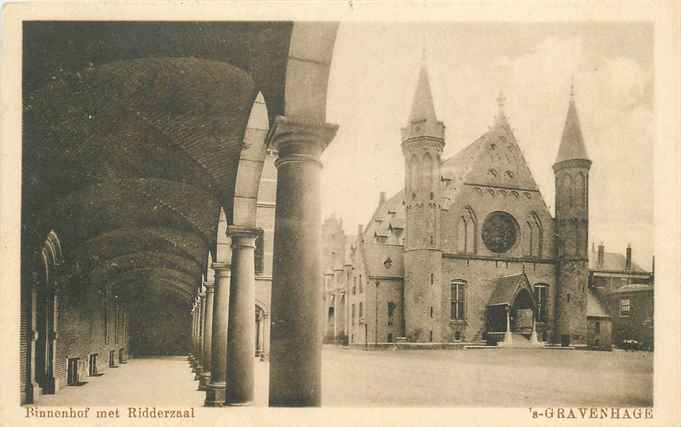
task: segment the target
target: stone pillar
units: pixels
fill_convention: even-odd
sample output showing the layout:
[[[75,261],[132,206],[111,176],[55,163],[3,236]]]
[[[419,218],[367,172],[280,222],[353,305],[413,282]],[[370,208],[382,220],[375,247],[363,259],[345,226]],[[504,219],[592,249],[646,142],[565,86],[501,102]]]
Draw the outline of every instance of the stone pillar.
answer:
[[[230,286],[228,332],[227,382],[226,405],[247,405],[252,403],[254,398],[254,377],[255,343],[254,329],[255,313],[255,272],[254,257],[255,241],[257,234],[255,229],[236,226],[228,226],[228,232],[232,240],[232,278]]]
[[[202,352],[202,366],[203,370],[200,376],[199,390],[206,390],[207,385],[210,383],[211,369],[212,331],[213,315],[214,293],[214,283],[206,282],[205,285],[205,297],[204,320],[204,336]]]
[[[197,312],[197,347],[195,353],[196,364],[196,368],[194,380],[200,380],[200,375],[203,369],[201,362],[201,351],[203,343],[203,325],[205,298],[205,293],[201,286],[198,297]]]
[[[321,376],[322,300],[320,246],[321,231],[320,208],[320,155],[337,132],[337,126],[322,123],[304,122],[278,116],[268,135],[268,143],[278,150],[277,169],[277,186],[271,314],[270,347],[270,379],[269,406],[321,406]]]
[[[226,377],[227,347],[228,312],[230,277],[230,265],[221,263],[213,262],[212,267],[215,272],[215,285],[214,290],[211,350],[211,382],[207,386],[205,404],[207,406],[223,406],[225,402],[226,392]]]
[[[193,326],[192,331],[193,329],[192,335],[193,339],[192,340],[192,371],[196,373],[197,361],[197,353],[198,331],[197,327],[198,323],[198,297],[196,297],[193,306]]]
[[[192,322],[191,323],[191,348],[190,352],[188,356],[188,360],[190,363],[190,365],[193,365],[193,353],[195,342],[195,308],[196,307],[192,306],[191,313]]]

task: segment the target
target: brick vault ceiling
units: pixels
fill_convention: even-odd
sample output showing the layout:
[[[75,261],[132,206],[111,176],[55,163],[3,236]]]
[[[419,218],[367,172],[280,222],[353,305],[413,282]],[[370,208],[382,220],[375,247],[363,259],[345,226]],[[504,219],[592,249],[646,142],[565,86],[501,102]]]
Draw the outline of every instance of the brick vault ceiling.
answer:
[[[188,305],[205,269],[208,251],[215,250],[219,208],[231,219],[235,180],[242,139],[255,94],[261,90],[267,99],[271,117],[281,112],[284,69],[291,24],[152,24],[26,23],[24,27],[24,76],[22,238],[24,251],[38,248],[49,230],[56,230],[64,250],[67,275],[79,286],[101,286],[105,283],[130,300],[142,300],[147,296],[174,298]]]

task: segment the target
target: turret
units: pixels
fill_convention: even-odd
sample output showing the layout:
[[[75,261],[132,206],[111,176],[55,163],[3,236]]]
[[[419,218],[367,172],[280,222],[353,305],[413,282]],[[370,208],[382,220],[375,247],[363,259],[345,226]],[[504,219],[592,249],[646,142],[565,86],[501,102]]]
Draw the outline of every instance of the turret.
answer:
[[[442,341],[441,328],[437,320],[441,313],[440,305],[442,291],[439,286],[442,256],[439,239],[441,197],[440,174],[441,154],[445,144],[444,137],[445,127],[436,117],[427,69],[424,62],[420,69],[417,85],[408,122],[402,130],[402,149],[405,159],[405,192],[406,218],[404,303],[405,333],[410,341]]]
[[[556,309],[557,335],[556,340],[565,345],[583,345],[586,341],[586,293],[588,277],[588,223],[589,173],[591,161],[588,157],[578,117],[573,88],[571,92],[567,115],[557,158],[553,166],[555,177],[555,214],[557,273],[557,294]]]

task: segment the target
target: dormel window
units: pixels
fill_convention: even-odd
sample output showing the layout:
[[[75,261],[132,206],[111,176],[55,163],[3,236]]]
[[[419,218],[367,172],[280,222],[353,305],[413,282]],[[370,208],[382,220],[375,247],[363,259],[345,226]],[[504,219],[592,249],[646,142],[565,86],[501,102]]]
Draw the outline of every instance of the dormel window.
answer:
[[[466,282],[462,280],[453,280],[450,286],[450,300],[451,304],[450,319],[453,320],[465,320],[465,288]]]
[[[392,265],[392,261],[390,257],[388,257],[384,262],[384,266],[386,269],[390,269]]]

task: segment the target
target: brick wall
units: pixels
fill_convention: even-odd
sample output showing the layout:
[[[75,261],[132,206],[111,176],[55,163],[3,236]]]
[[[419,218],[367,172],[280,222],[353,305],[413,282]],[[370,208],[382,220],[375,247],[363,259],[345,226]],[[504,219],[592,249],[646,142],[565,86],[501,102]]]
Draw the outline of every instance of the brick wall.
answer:
[[[131,308],[129,315],[130,329],[129,336],[131,337],[130,352],[136,356],[165,355],[187,355],[191,350],[191,313],[189,308],[165,298],[154,298],[150,295],[144,303]]]
[[[115,363],[119,363],[118,357],[120,348],[127,349],[125,311],[122,305],[116,311],[114,299],[111,295],[91,287],[82,288],[77,291],[60,295],[57,300],[57,322],[56,326],[57,334],[55,358],[55,382],[57,391],[67,385],[67,360],[71,358],[79,358],[80,381],[87,381],[87,376],[90,354],[97,354],[97,366],[99,372],[105,372],[108,368],[109,352],[115,350]]]
[[[453,341],[456,331],[461,331],[463,341],[477,341],[482,340],[482,335],[486,328],[486,306],[494,290],[495,284],[493,280],[498,277],[518,274],[523,271],[523,263],[515,261],[473,260],[444,258],[442,268],[442,316],[441,320],[445,341]],[[555,268],[553,264],[525,263],[525,272],[531,286],[541,283],[548,285],[548,301],[547,314],[548,318],[546,323],[537,325],[539,339],[543,339],[544,331],[550,338],[553,328],[553,315],[554,309],[553,302],[556,289],[555,282]],[[450,321],[450,284],[452,280],[462,280],[466,281],[465,322]]]

